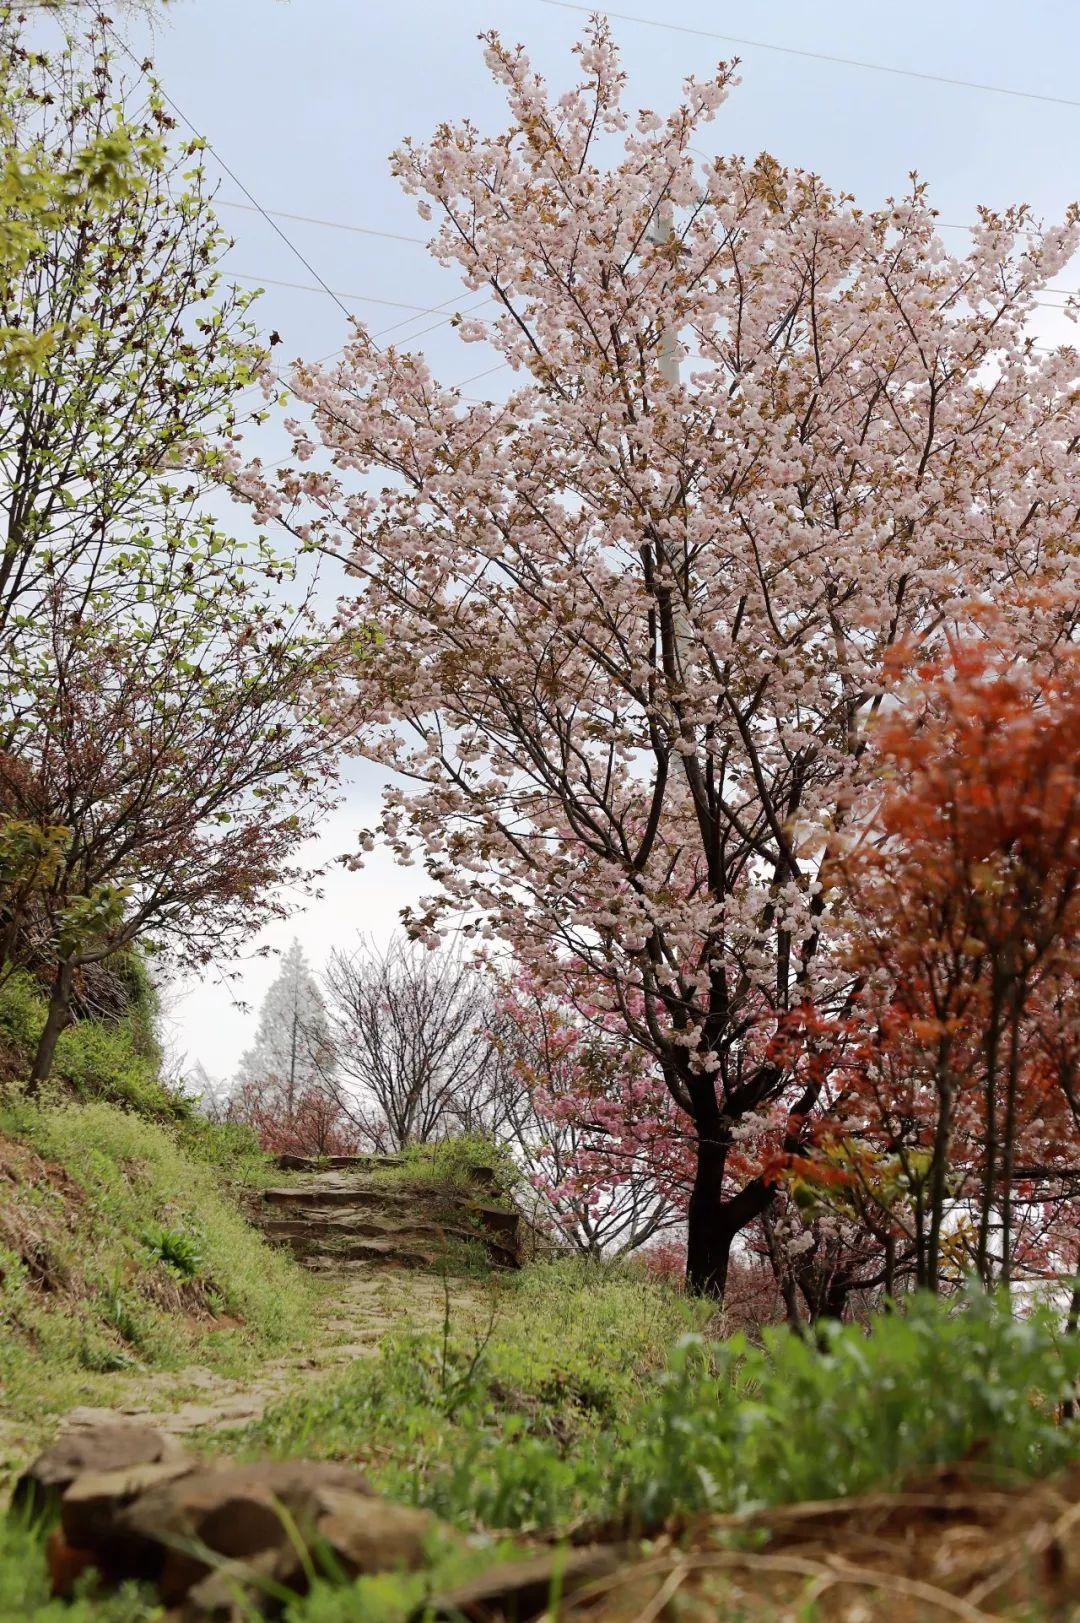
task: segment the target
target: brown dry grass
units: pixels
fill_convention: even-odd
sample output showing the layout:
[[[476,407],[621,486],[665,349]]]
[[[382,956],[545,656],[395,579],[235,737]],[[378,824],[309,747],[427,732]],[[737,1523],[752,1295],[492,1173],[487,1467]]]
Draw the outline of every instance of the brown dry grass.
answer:
[[[1006,1618],[1041,1623],[1074,1623],[1080,1616],[1080,1466],[1068,1478],[1010,1489],[981,1482],[975,1472],[945,1471],[913,1491],[775,1508],[755,1515],[703,1520],[675,1536],[658,1539],[647,1558],[577,1593],[559,1611],[560,1623],[645,1623],[676,1618],[685,1623],[724,1618],[725,1623],[863,1623],[885,1618],[890,1623],[985,1623]]]

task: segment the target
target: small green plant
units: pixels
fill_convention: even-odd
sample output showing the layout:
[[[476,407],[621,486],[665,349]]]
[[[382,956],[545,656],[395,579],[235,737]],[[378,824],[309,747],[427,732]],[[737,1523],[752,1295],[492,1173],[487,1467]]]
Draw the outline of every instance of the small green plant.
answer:
[[[155,1226],[145,1231],[141,1238],[149,1255],[179,1278],[187,1280],[194,1279],[204,1270],[204,1241],[196,1233],[176,1227]]]
[[[122,1281],[118,1271],[101,1292],[101,1319],[105,1326],[116,1333],[123,1341],[136,1348],[140,1346],[144,1334],[137,1307]]]

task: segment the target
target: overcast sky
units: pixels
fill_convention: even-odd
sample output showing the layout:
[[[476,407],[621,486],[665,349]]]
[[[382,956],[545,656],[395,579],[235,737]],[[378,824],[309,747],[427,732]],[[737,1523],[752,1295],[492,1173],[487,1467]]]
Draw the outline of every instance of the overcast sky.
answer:
[[[752,155],[765,148],[781,161],[813,169],[868,206],[903,190],[912,168],[928,180],[945,222],[971,222],[976,205],[1028,201],[1049,221],[1079,194],[1080,9],[1075,0],[918,0],[887,6],[860,0],[776,0],[732,6],[709,0],[626,0],[611,13],[630,78],[629,102],[667,112],[686,72],[707,73],[719,57],[741,56],[743,80],[709,131],[715,149]],[[134,46],[151,51],[168,94],[262,207],[415,238],[425,230],[388,174],[387,154],[403,135],[426,136],[438,120],[468,116],[486,130],[503,128],[503,106],[484,69],[476,35],[492,24],[526,49],[559,91],[573,78],[569,50],[585,19],[578,10],[529,0],[180,0],[152,41],[142,25],[130,28]],[[399,322],[398,341],[434,320],[395,305],[436,306],[454,297],[457,284],[416,243],[281,219],[280,228],[324,281],[377,332]],[[220,214],[237,241],[228,266],[267,287],[255,315],[284,338],[277,357],[319,357],[338,348],[347,334],[341,310],[325,293],[271,285],[314,282],[294,251],[257,212],[225,206]],[[360,873],[333,870],[324,893],[264,937],[279,949],[296,933],[314,965],[360,930],[383,938],[396,927],[397,908],[421,893],[421,876],[376,855]],[[254,1026],[254,1012],[275,970],[274,962],[256,958],[233,967],[234,981],[209,973],[168,998],[173,1045],[218,1078],[231,1075]],[[355,830],[375,816],[381,783],[369,768],[350,773],[345,804],[327,824],[320,851],[329,858],[355,846]],[[419,340],[443,380],[457,383],[482,369],[484,351],[462,346],[444,324]],[[1028,99],[911,78],[763,48],[765,44],[1030,92]],[[280,423],[263,430],[263,455],[284,455],[289,441]],[[1041,331],[1047,338],[1075,336],[1053,312],[1042,311]],[[243,202],[235,183],[223,174],[220,201]],[[702,37],[709,29],[742,36],[756,45]],[[950,228],[945,238],[959,247],[964,234]],[[497,398],[498,375],[481,387]],[[1080,266],[1061,285],[1080,284]]]

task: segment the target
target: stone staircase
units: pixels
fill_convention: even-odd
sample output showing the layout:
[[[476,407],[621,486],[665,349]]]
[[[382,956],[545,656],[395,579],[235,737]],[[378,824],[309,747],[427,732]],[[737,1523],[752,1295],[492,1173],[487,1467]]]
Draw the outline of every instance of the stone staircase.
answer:
[[[263,1191],[254,1218],[270,1240],[288,1247],[305,1266],[315,1271],[341,1273],[366,1265],[381,1264],[431,1269],[442,1263],[464,1262],[472,1252],[496,1267],[514,1268],[520,1265],[521,1217],[514,1209],[496,1203],[490,1169],[477,1166],[462,1187],[442,1186],[394,1175],[404,1164],[399,1157],[337,1156],[317,1161],[289,1155],[278,1163],[291,1177]]]

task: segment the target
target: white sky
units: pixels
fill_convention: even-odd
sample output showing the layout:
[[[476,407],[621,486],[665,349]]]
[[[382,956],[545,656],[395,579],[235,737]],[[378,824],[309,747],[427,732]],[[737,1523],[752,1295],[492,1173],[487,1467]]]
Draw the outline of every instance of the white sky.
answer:
[[[746,0],[738,9],[708,0],[622,0],[627,16],[658,19],[691,31],[614,21],[630,78],[629,102],[667,112],[686,72],[706,73],[720,56],[741,55],[743,81],[709,131],[716,149],[753,154],[765,147],[781,160],[813,169],[869,206],[903,189],[912,168],[928,180],[944,221],[970,222],[976,205],[1026,201],[1051,220],[1078,194],[1080,6],[1070,0],[913,0],[891,7],[862,0]],[[502,129],[504,108],[484,69],[475,35],[491,24],[526,46],[554,88],[573,82],[569,47],[585,22],[581,13],[533,0],[181,0],[152,42],[141,25],[131,27],[132,46],[153,52],[166,91],[263,207],[416,237],[426,231],[388,174],[386,154],[406,134],[424,137],[440,119],[469,116],[484,129]],[[278,224],[324,280],[377,331],[410,315],[376,299],[434,307],[453,297],[458,285],[415,244],[281,219]],[[271,286],[270,280],[309,284],[314,279],[267,222],[254,212],[223,207],[220,215],[236,239],[229,266],[267,285],[256,319],[283,334],[278,359],[322,357],[346,337],[342,312],[326,294]],[[397,925],[397,909],[422,893],[422,874],[376,854],[358,874],[334,868],[322,895],[267,932],[261,942],[280,949],[296,934],[314,966],[360,930],[384,939]],[[273,959],[253,958],[175,988],[168,999],[172,1045],[216,1077],[230,1076],[252,1033],[257,1006],[276,970]],[[692,29],[725,31],[778,45],[1073,100],[1070,106],[933,83],[701,37]],[[381,787],[377,771],[354,765],[343,806],[327,823],[318,846],[325,858],[355,848],[355,829],[374,819]],[[422,345],[443,380],[455,383],[483,369],[485,350],[462,346],[445,325],[423,337]],[[287,452],[289,439],[279,423],[265,428],[259,448],[268,459]],[[1058,315],[1042,310],[1040,332],[1049,339],[1076,336]],[[394,335],[399,342],[434,319],[419,314]],[[223,175],[219,200],[242,201],[234,183]],[[1080,285],[1079,266],[1060,285]],[[497,394],[498,375],[478,388]]]

